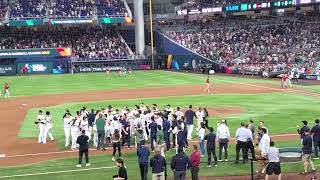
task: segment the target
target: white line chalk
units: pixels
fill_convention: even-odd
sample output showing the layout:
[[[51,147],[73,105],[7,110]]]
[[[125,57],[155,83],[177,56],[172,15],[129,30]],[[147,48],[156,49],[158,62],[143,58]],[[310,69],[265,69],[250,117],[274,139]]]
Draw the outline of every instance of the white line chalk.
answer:
[[[4,176],[0,176],[0,179],[4,179],[11,178],[20,177],[37,176],[42,175],[57,174],[66,173],[75,172],[88,171],[104,169],[111,169],[116,167],[112,166],[110,167],[102,167],[96,168],[80,169],[69,170],[59,171],[55,171],[39,173],[25,174],[14,175]]]

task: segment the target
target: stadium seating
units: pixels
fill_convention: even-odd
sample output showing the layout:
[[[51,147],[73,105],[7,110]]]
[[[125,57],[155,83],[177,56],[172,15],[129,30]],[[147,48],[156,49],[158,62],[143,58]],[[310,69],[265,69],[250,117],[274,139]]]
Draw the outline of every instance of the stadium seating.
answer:
[[[129,49],[123,40],[119,37],[117,32],[109,29],[105,29],[96,27],[81,27],[59,28],[51,28],[53,27],[34,29],[28,29],[26,28],[22,29],[10,28],[8,27],[0,29],[0,49],[14,49],[37,48],[47,48],[68,47],[72,47],[73,52],[73,56],[77,59],[85,58],[88,59],[96,58],[109,59],[126,59],[130,58]]]
[[[17,3],[13,4],[11,4],[10,11],[10,17],[13,18],[19,18],[38,17],[42,17],[46,16],[47,8],[47,4],[45,3],[41,0],[18,0]]]
[[[93,0],[56,0],[50,3],[49,15],[52,17],[89,17],[93,15],[94,8],[94,4]]]
[[[124,6],[123,2],[120,1],[122,0],[100,0],[99,4],[98,2],[97,4],[98,16],[109,16],[120,15],[124,15],[126,11]]]
[[[14,19],[46,17],[55,18],[69,18],[71,17],[78,18],[93,17],[96,13],[99,17],[104,16],[124,16],[126,12],[123,2],[120,0],[53,0],[48,2],[41,0],[17,0],[17,2],[13,4],[10,4],[10,18]],[[5,12],[8,10],[3,2],[4,1],[0,1],[0,18],[4,16]]]
[[[267,23],[263,25],[259,24],[241,25],[230,26],[229,23],[214,29],[204,29],[188,31],[167,31],[167,35],[175,41],[185,47],[208,58],[215,60],[221,63],[226,64],[231,67],[237,64],[248,64],[263,67],[267,64],[272,66],[282,64],[292,64],[303,61],[315,65],[319,53],[320,41],[320,22],[318,21],[309,22],[301,21],[287,21],[286,23],[282,24]],[[313,20],[313,18],[308,18],[309,20]]]
[[[8,6],[2,1],[0,1],[0,19],[4,18],[7,12],[8,8]]]

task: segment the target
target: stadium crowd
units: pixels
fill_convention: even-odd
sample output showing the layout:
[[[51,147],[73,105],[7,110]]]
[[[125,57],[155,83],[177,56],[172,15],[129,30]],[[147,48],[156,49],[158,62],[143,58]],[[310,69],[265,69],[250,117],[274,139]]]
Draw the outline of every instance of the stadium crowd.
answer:
[[[222,28],[212,29],[205,29],[190,31],[168,31],[167,34],[174,40],[180,44],[206,57],[217,61],[221,63],[226,64],[230,67],[241,64],[244,65],[255,65],[261,68],[268,66],[273,68],[283,64],[290,65],[288,66],[298,65],[298,62],[302,62],[303,66],[316,65],[318,60],[319,47],[320,43],[320,33],[319,29],[320,25],[320,21],[312,22],[305,22],[297,21],[295,22],[289,22],[285,24],[243,25],[239,25],[232,27],[226,26]]]
[[[4,16],[10,6],[10,18],[16,19],[27,18],[36,18],[43,17],[60,18],[73,17],[78,18],[93,17],[96,12],[98,16],[104,16],[125,15],[126,10],[122,1],[120,0],[53,0],[49,2],[44,1],[40,0],[18,0],[14,4],[10,2],[5,2],[2,0],[0,2],[0,18]],[[97,9],[97,12],[94,10]]]
[[[41,0],[31,0],[33,1],[25,0],[18,0],[17,3],[11,5],[10,8],[10,17],[13,18],[20,18],[35,17],[37,18],[46,16],[47,6],[48,5]]]
[[[174,180],[185,180],[186,172],[190,167],[193,180],[198,180],[198,176],[200,164],[200,157],[207,157],[207,167],[217,166],[220,161],[228,161],[228,150],[231,137],[227,121],[223,120],[219,121],[218,125],[215,132],[208,121],[209,114],[206,108],[199,107],[195,112],[191,104],[185,112],[178,106],[175,111],[170,105],[166,105],[161,111],[155,103],[150,107],[142,103],[139,105],[135,105],[131,111],[127,106],[120,110],[115,108],[110,105],[97,111],[93,109],[89,112],[86,107],[82,108],[73,115],[67,109],[63,116],[65,139],[65,147],[71,147],[71,150],[80,150],[79,161],[77,167],[81,167],[83,153],[86,157],[86,166],[90,166],[88,154],[89,142],[93,142],[94,147],[98,150],[105,151],[107,147],[113,147],[112,160],[124,164],[122,159],[115,159],[117,151],[119,158],[123,156],[122,150],[126,147],[130,150],[132,141],[137,149],[137,156],[141,175],[141,179],[146,180],[148,173],[148,166],[150,165],[152,169],[153,179],[159,178],[164,179],[166,175],[166,152],[170,150],[175,150],[176,154],[171,161],[171,168],[174,172]],[[268,180],[268,175],[277,174],[281,180],[280,156],[279,151],[271,140],[268,129],[261,120],[256,128],[253,120],[249,120],[247,123],[241,122],[239,128],[235,131],[236,153],[235,164],[241,163],[247,163],[251,154],[253,160],[258,161],[258,176],[262,178],[265,171]],[[315,168],[312,163],[311,159],[312,145],[311,134],[314,138],[320,138],[319,120],[315,120],[316,124],[311,130],[307,125],[307,121],[302,121],[303,125],[298,131],[301,137],[303,155],[302,159],[304,163],[309,163],[311,166],[311,171],[315,173]],[[49,112],[44,113],[40,110],[35,123],[39,125],[39,134],[38,143],[46,144],[47,136],[54,140],[51,131],[52,127],[55,122]],[[192,145],[193,149],[192,153],[190,157],[186,156],[185,150]],[[150,142],[151,151],[155,152],[155,156],[149,160],[150,151],[146,142]],[[191,142],[194,134],[197,134],[197,143]],[[315,145],[315,153],[317,159],[318,157],[318,146]],[[306,165],[303,174],[308,174],[308,169]],[[218,150],[218,156],[216,153],[216,146]],[[242,159],[240,159],[240,150],[242,155]],[[258,147],[253,146],[256,142]],[[198,152],[198,144],[200,148]]]
[[[49,14],[52,17],[89,17],[93,15],[94,7],[94,1],[92,0],[55,0],[57,1],[53,1],[50,3]]]
[[[98,16],[105,16],[120,15],[124,15],[126,12],[126,10],[122,1],[120,0],[100,0],[100,3],[97,3]]]
[[[8,6],[2,1],[0,1],[0,19],[1,19],[5,17],[8,10]]]
[[[126,46],[125,42],[119,37],[117,32],[112,30],[103,28],[95,27],[84,27],[54,28],[51,27],[47,28],[30,29],[26,28],[21,29],[13,28],[7,27],[9,28],[0,28],[0,49],[16,49],[39,48],[48,48],[67,47],[71,47],[75,58],[101,58],[116,59],[129,58],[129,50]]]

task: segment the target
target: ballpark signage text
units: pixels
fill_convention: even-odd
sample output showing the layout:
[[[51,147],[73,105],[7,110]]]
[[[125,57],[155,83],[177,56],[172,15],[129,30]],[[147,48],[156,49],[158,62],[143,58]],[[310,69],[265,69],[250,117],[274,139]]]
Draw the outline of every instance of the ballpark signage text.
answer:
[[[6,75],[15,75],[16,73],[16,66],[14,65],[0,65],[0,74],[1,76]]]
[[[71,56],[71,48],[50,48],[42,49],[39,48],[35,49],[22,49],[4,50],[0,50],[0,59],[3,58],[11,58],[30,57],[41,57],[45,56],[58,57],[66,57]]]

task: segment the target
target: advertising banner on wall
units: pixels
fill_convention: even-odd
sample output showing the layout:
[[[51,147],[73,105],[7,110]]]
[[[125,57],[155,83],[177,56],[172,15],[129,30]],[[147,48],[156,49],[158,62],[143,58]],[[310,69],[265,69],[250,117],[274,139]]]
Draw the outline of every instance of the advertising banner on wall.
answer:
[[[17,74],[16,73],[16,66],[14,65],[0,65],[0,76],[13,75]]]
[[[111,67],[79,67],[79,72],[104,72],[108,69],[111,71],[117,71],[121,69],[121,67],[118,67],[115,66]]]
[[[29,20],[9,20],[9,26],[35,26],[44,25],[44,23],[43,19],[31,19]]]
[[[0,59],[3,58],[10,58],[27,57],[50,57],[48,56],[55,57],[53,56],[66,57],[71,56],[71,48],[48,48],[46,49],[24,49],[6,50],[0,50]]]
[[[53,69],[53,63],[51,62],[30,62],[26,63],[18,63],[17,66],[18,71],[20,71],[25,68],[26,69],[27,69],[28,74],[48,74],[52,73]]]

